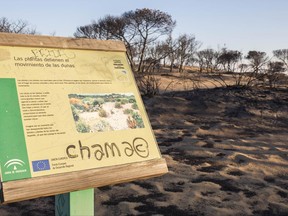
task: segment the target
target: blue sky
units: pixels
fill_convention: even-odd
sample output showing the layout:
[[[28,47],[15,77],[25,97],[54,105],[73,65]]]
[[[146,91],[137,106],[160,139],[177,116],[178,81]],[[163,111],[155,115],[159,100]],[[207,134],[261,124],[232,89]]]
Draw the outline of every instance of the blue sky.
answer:
[[[288,48],[288,0],[177,0],[107,0],[103,1],[89,0],[51,0],[47,1],[33,0],[7,0],[0,4],[0,17],[5,17],[13,21],[21,19],[26,21],[39,32],[44,35],[66,36],[72,37],[78,26],[90,24],[92,20],[97,20],[102,17],[109,14],[114,15],[120,15],[124,12],[146,7],[147,8],[156,9],[169,13],[177,23],[174,33],[175,38],[182,33],[193,34],[202,44],[201,49],[210,48],[216,49],[225,46],[229,49],[235,49],[241,51],[245,54],[250,50],[264,51],[271,56],[272,50],[283,48]]]

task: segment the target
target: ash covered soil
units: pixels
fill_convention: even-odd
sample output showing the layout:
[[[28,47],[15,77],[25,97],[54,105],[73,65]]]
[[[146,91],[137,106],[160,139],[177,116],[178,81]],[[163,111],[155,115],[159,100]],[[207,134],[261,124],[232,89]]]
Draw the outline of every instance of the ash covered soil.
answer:
[[[216,88],[166,93],[152,98],[143,98],[162,155],[167,161],[169,173],[160,177],[95,189],[95,215],[214,215],[269,215],[273,216],[288,215],[288,89],[278,89],[270,90],[262,88]],[[45,215],[54,215],[54,197],[47,197],[0,206],[0,216],[9,215],[13,216],[22,215],[32,216]]]

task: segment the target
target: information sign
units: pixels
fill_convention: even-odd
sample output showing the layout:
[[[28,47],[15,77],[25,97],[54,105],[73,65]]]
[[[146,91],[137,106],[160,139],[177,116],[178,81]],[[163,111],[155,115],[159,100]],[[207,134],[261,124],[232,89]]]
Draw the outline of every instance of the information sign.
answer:
[[[161,156],[131,70],[128,63],[123,43],[114,41],[98,41],[94,40],[6,34],[0,34],[0,155],[1,177],[3,188],[4,202],[19,200],[105,185],[105,181],[110,184],[158,175],[167,172],[167,166]],[[60,177],[63,184],[72,185],[61,188],[48,189],[30,194],[25,187],[29,182],[37,184],[45,183],[53,186]],[[128,169],[136,169],[147,169],[147,174],[129,174]],[[24,195],[9,195],[16,189],[13,185],[17,182]],[[117,168],[116,176],[107,177],[104,172],[112,168]],[[79,184],[79,188],[75,187],[75,182],[82,180],[88,176],[92,179],[85,184]],[[102,185],[94,179],[99,177],[103,180]],[[123,179],[118,180],[117,177],[121,172]],[[80,178],[72,179],[75,174]],[[5,184],[9,188],[6,192]]]

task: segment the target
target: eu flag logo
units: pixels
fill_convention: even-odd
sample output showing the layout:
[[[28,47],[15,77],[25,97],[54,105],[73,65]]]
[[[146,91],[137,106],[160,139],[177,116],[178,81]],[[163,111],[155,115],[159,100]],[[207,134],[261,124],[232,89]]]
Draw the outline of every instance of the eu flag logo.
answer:
[[[50,166],[49,161],[47,158],[46,160],[42,160],[32,161],[32,165],[34,173],[35,172],[49,170],[50,170]]]

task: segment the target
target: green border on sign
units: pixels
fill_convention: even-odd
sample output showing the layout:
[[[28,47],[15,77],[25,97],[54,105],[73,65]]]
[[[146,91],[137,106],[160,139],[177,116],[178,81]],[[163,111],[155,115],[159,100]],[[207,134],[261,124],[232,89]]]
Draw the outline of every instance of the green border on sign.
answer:
[[[31,178],[31,174],[30,169],[27,151],[23,126],[16,84],[16,80],[13,78],[1,78],[0,81],[0,156],[1,174],[3,182],[27,178]]]

